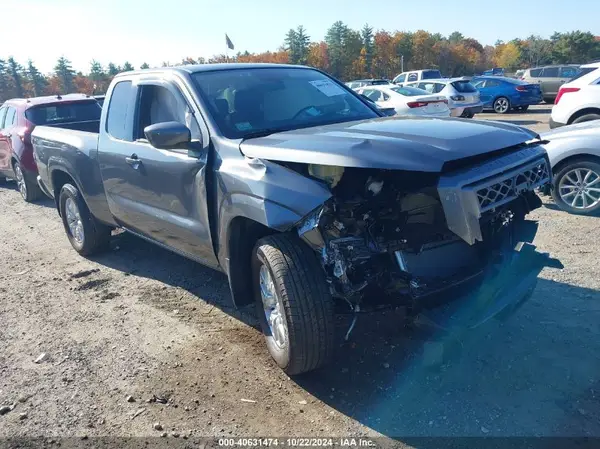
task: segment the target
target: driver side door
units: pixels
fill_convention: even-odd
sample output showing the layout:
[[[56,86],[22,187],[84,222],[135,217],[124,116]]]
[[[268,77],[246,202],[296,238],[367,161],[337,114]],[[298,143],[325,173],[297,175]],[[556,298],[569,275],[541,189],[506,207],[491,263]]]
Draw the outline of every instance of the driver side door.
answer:
[[[150,239],[163,244],[189,257],[213,267],[218,266],[211,239],[207,203],[206,180],[209,149],[208,138],[202,139],[203,134],[197,119],[201,114],[193,106],[193,100],[185,96],[174,82],[145,80],[136,84],[132,123],[132,133],[131,138],[120,142],[111,153],[103,152],[100,156],[100,165],[113,215],[125,227]],[[153,147],[144,135],[144,128],[150,125],[171,121],[182,123],[190,129],[192,140],[188,148],[167,150]],[[110,104],[108,114],[110,122]]]

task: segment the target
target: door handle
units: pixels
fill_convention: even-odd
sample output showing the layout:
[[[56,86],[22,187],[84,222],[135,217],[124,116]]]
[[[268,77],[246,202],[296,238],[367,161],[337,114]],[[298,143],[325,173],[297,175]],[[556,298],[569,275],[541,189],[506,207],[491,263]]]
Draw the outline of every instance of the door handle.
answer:
[[[132,154],[131,157],[126,157],[125,160],[132,168],[137,169],[138,169],[142,162],[138,157],[136,154]]]

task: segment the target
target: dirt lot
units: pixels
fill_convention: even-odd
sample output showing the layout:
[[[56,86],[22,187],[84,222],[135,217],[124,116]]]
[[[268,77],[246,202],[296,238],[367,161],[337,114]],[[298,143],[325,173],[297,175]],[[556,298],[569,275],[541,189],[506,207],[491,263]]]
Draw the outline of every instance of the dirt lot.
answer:
[[[15,408],[0,417],[0,437],[131,436],[198,436],[332,436],[362,435],[402,437],[416,436],[600,436],[600,295],[598,219],[566,215],[548,203],[534,215],[542,221],[536,244],[564,262],[565,270],[544,270],[533,299],[506,323],[493,322],[469,334],[463,342],[463,352],[436,371],[424,366],[421,357],[422,339],[416,334],[399,329],[394,313],[362,316],[349,343],[340,341],[335,360],[326,370],[291,380],[270,363],[251,310],[233,311],[225,277],[124,233],[114,238],[112,251],[92,260],[81,258],[71,249],[51,201],[27,206],[13,188],[0,188],[0,406],[15,404]],[[506,120],[538,121],[538,112],[502,117]],[[348,316],[338,318],[340,334],[347,328]],[[486,113],[484,119],[498,119],[495,114]]]
[[[539,133],[544,132],[549,130],[548,120],[552,107],[550,104],[539,104],[541,105],[530,106],[528,110],[524,113],[519,113],[515,112],[503,115],[488,111],[476,115],[476,119],[493,120],[497,120],[506,122],[529,128]]]

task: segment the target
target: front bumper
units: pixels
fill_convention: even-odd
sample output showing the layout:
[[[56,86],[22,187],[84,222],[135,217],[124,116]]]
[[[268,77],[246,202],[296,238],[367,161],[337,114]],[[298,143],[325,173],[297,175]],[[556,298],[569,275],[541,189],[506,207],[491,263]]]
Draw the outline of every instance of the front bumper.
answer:
[[[448,333],[454,333],[475,328],[494,318],[506,319],[513,314],[531,297],[537,283],[538,276],[544,267],[564,268],[561,263],[547,254],[536,251],[536,247],[527,242],[519,242],[512,250],[505,255],[504,264],[499,267],[492,266],[488,267],[479,287],[473,291],[454,301],[432,309],[421,311],[416,318],[416,324]]]
[[[564,123],[558,122],[552,119],[552,117],[550,117],[549,122],[549,127],[552,129],[558,128],[567,125]]]

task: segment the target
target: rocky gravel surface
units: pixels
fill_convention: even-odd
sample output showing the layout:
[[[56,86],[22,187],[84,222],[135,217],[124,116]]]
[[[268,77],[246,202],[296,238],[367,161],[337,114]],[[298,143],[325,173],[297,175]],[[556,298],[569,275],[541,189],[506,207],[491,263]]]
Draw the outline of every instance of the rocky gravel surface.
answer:
[[[183,441],[208,436],[378,436],[395,437],[430,436],[600,436],[600,317],[599,218],[572,216],[557,210],[550,201],[533,215],[542,223],[536,244],[562,261],[565,270],[544,269],[532,299],[506,323],[492,322],[464,336],[461,352],[434,369],[423,362],[423,337],[398,325],[399,317],[390,312],[361,316],[349,342],[339,341],[334,362],[322,371],[291,379],[270,362],[251,309],[233,310],[225,276],[126,234],[114,235],[110,252],[91,259],[81,258],[71,249],[51,201],[26,205],[11,185],[0,189],[0,438],[41,437],[44,444],[73,436],[80,445],[97,437],[139,437]],[[344,335],[350,317],[338,316],[339,335]]]

